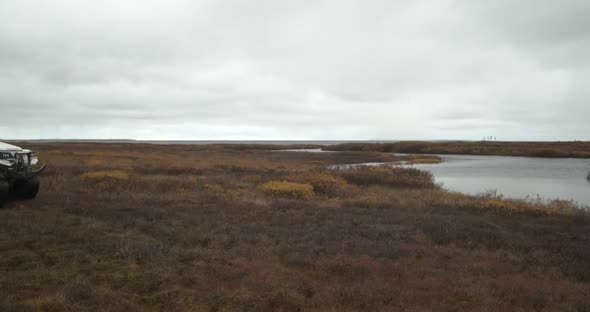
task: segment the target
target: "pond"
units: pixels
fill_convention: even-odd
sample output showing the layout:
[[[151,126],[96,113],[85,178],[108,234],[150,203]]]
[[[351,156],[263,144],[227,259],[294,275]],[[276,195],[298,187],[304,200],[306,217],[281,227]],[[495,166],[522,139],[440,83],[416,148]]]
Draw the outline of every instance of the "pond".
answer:
[[[583,205],[590,205],[590,182],[586,179],[590,168],[590,159],[555,159],[539,158],[492,156],[450,155],[437,155],[444,159],[443,163],[430,165],[426,164],[414,165],[415,168],[426,170],[433,174],[437,182],[442,183],[444,188],[463,193],[476,194],[492,190],[496,190],[500,194],[510,198],[542,197],[548,199],[571,199]]]

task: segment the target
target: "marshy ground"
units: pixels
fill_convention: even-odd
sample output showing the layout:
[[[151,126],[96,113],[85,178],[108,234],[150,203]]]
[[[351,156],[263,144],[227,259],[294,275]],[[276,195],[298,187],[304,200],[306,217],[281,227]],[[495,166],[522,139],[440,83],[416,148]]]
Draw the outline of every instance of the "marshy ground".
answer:
[[[20,144],[36,150],[50,165],[42,177],[42,191],[36,201],[11,203],[0,211],[0,311],[393,311],[533,311],[590,311],[590,217],[569,202],[533,203],[506,200],[490,194],[476,197],[446,192],[436,185],[428,173],[411,169],[381,167],[331,171],[324,169],[330,165],[397,160],[392,154],[372,152],[310,153],[268,151],[264,146],[101,144]],[[416,162],[436,162],[433,158],[415,157]]]

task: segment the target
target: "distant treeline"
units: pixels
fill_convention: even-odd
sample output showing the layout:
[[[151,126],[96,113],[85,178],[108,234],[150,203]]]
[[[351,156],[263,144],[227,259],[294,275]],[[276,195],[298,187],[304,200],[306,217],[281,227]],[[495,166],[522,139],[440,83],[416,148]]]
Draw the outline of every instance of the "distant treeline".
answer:
[[[343,144],[324,147],[323,150],[336,151],[365,151],[399,153],[434,154],[453,154],[476,155],[519,156],[535,157],[558,158],[590,158],[590,142],[583,141],[565,142],[508,142],[486,141],[472,142],[464,141],[442,142],[410,141],[390,143],[377,144],[379,143],[359,143]]]

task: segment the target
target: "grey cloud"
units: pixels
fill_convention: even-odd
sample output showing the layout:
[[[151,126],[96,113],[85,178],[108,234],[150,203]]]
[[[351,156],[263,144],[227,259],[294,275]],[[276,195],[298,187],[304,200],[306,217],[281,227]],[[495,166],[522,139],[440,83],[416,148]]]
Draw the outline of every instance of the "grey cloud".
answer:
[[[590,26],[587,1],[425,1],[308,1],[286,2],[266,0],[246,1],[181,0],[165,1],[101,1],[89,3],[71,0],[48,1],[10,0],[0,2],[0,138],[56,138],[227,139],[444,139],[449,138],[478,139],[487,134],[506,139],[583,139],[590,129],[586,119],[590,57]]]
[[[516,44],[528,44],[541,48],[583,40],[589,38],[588,28],[590,27],[590,22],[587,17],[590,12],[590,2],[582,0],[547,1],[524,0],[520,1],[499,0],[501,1],[474,1],[466,5],[475,7],[476,16],[482,18],[489,28],[488,32],[496,34],[499,40]]]

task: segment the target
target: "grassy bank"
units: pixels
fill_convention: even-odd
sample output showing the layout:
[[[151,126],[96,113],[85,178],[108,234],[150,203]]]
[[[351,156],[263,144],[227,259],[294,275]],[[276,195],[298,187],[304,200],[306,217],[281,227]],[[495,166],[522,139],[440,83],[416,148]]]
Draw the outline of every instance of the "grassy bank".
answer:
[[[533,203],[506,200],[491,194],[476,197],[446,192],[434,184],[429,173],[411,169],[381,167],[331,171],[324,169],[327,165],[399,160],[389,154],[370,152],[318,153],[272,152],[241,147],[120,144],[40,144],[32,146],[50,164],[42,179],[42,192],[35,201],[9,203],[0,213],[0,311],[302,311],[317,310],[340,311],[508,310],[589,311],[590,303],[590,217],[567,202]]]
[[[431,154],[453,154],[476,155],[519,156],[557,158],[590,158],[590,142],[574,141],[576,142],[496,142],[488,141],[468,142],[464,141],[446,142],[407,141],[403,142],[378,144],[366,143],[359,143],[343,144],[324,147],[324,150],[337,151],[364,151],[398,153]]]

